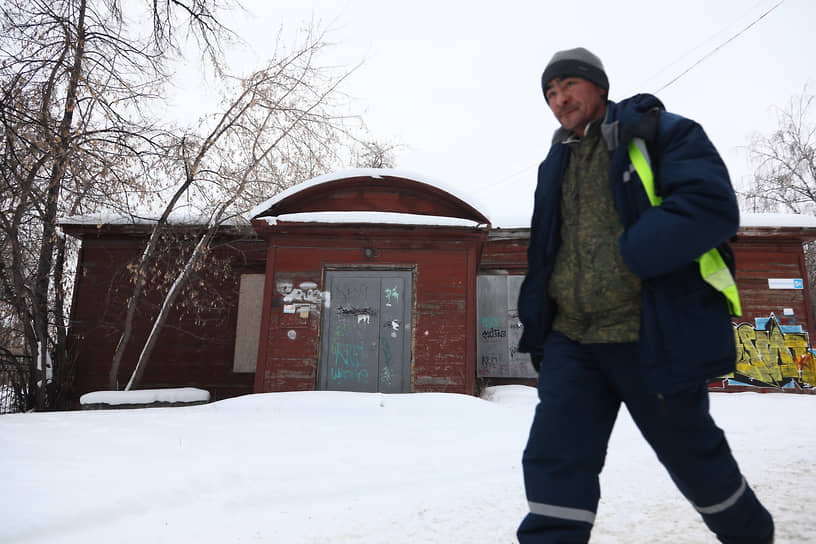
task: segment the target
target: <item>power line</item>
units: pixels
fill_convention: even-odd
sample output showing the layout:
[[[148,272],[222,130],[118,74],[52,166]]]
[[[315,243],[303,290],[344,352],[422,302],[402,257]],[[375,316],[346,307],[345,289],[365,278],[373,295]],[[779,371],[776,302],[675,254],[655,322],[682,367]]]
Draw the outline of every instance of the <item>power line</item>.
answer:
[[[738,26],[736,22],[723,28],[722,28],[681,55],[673,61],[666,65],[661,67],[658,71],[639,84],[631,92],[623,93],[627,95],[632,94],[646,88],[648,83],[657,79],[667,72],[673,71],[674,67],[680,64],[688,57],[696,56],[697,52],[704,49],[710,42],[715,42],[732,27]],[[762,4],[769,4],[764,0],[759,0],[742,16],[740,17],[740,21],[748,18],[748,14],[755,12],[758,7]]]
[[[658,93],[665,89],[674,83],[697,66],[709,58],[715,53],[744,33],[780,6],[786,0],[781,0],[776,4],[740,31],[705,55],[684,71],[657,90],[654,94]]]
[[[524,173],[529,169],[534,167],[538,165],[542,159],[532,163],[531,163],[517,171],[495,181],[489,182],[482,186],[474,189],[475,194],[483,191],[505,183],[515,178]]]
[[[785,2],[785,0],[780,1],[758,17],[745,27],[727,40],[706,54],[685,70],[654,92],[655,95],[662,91],[677,81],[693,69],[740,36],[759,22]],[[486,184],[474,190],[477,193],[505,183],[515,178],[541,162],[536,161],[498,180]]]

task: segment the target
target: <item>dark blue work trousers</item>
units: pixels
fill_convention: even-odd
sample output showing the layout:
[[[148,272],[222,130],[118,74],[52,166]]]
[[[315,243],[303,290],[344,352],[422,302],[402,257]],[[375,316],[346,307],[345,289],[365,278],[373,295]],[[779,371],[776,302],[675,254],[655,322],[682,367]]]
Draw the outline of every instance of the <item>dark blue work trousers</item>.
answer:
[[[708,389],[705,383],[680,392],[660,396],[650,393],[639,367],[637,344],[579,344],[554,331],[546,341],[538,382],[539,402],[523,458],[524,479],[530,511],[517,531],[520,544],[584,543],[589,540],[600,496],[599,476],[604,463],[609,439],[621,402],[625,403],[634,421],[681,492],[700,513],[707,526],[724,543],[763,543],[772,541],[773,521],[742,476],[721,429],[717,427],[709,413]]]

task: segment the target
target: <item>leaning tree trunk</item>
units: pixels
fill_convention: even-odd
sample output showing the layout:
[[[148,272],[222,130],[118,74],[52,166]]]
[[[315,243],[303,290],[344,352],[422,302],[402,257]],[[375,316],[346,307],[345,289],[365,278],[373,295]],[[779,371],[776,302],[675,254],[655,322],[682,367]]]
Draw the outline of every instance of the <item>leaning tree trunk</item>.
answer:
[[[141,382],[143,375],[167,318],[192,269],[205,252],[218,225],[211,225],[198,242],[192,254],[170,288],[164,299],[162,306],[143,348],[131,377],[125,388],[126,392]]]

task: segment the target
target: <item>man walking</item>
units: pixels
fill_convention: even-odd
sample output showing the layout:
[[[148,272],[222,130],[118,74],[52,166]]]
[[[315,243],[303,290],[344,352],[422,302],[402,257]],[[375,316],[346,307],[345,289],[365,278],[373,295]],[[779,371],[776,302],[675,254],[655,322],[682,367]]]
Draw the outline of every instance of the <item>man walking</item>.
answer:
[[[736,351],[729,311],[739,314],[739,302],[732,276],[725,265],[732,257],[726,241],[736,234],[739,223],[738,207],[725,165],[700,126],[691,120],[666,112],[657,97],[641,94],[617,103],[608,100],[609,81],[600,59],[583,47],[555,53],[542,75],[542,85],[546,101],[561,126],[539,171],[528,253],[528,269],[517,304],[524,331],[518,349],[529,354],[538,373],[539,399],[523,461],[526,491],[530,510],[517,532],[521,544],[588,542],[600,497],[599,476],[604,463],[608,441],[622,401],[677,486],[722,543],[772,543],[773,521],[741,474],[725,438],[709,414],[707,380],[734,371]]]

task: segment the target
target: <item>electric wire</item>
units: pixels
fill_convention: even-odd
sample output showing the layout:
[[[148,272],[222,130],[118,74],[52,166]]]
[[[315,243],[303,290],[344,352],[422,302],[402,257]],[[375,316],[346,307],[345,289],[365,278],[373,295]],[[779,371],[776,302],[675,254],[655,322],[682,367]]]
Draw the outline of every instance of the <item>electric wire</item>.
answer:
[[[682,72],[670,81],[658,89],[655,93],[656,94],[662,91],[674,83],[697,66],[709,58],[718,51],[740,36],[755,25],[780,6],[786,0],[780,0],[780,1],[740,31],[705,55],[688,68]]]
[[[710,36],[682,54],[673,61],[663,66],[656,72],[647,78],[631,91],[623,94],[634,94],[644,88],[648,87],[652,81],[657,79],[667,72],[671,71],[682,62],[689,57],[696,56],[697,52],[705,49],[707,45],[718,40],[729,30],[729,26],[736,27],[740,23],[747,18],[749,13],[754,13],[763,4],[768,4],[768,0],[757,0],[745,14],[735,21],[734,24],[722,28]]]
[[[696,67],[727,45],[743,34],[762,20],[779,7],[786,0],[781,0],[766,11],[741,30],[716,47],[699,59],[689,67],[653,93],[656,94],[664,90],[676,82]],[[474,189],[475,194],[505,183],[513,179],[540,163],[540,159],[535,162],[530,164],[496,181],[488,183],[480,187]],[[699,49],[700,45],[692,50]],[[675,61],[670,66],[675,64],[679,61]]]

